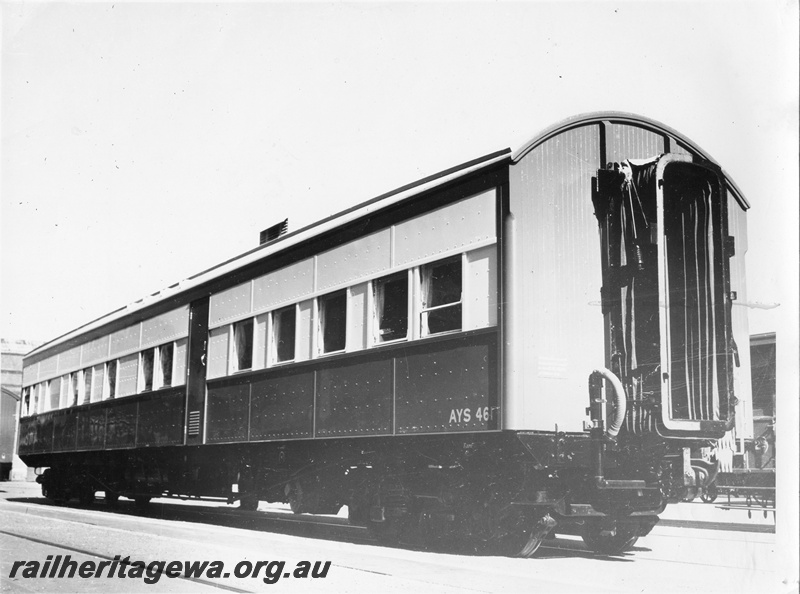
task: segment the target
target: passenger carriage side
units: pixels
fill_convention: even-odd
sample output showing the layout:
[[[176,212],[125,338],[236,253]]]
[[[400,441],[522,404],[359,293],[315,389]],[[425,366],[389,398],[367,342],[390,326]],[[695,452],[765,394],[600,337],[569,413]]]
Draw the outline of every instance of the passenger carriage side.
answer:
[[[189,303],[149,318],[144,308],[133,325],[123,315],[92,332],[79,334],[52,349],[62,351],[34,358],[26,369],[29,394],[44,392],[48,399],[32,398],[24,412],[20,453],[40,466],[69,467],[75,484],[94,481],[94,488],[144,499],[158,494],[202,494],[241,498],[247,482],[253,497],[286,499],[284,484],[297,466],[305,466],[317,449],[306,440],[498,430],[499,424],[498,356],[497,185],[504,178],[496,173],[478,176],[390,212],[371,217],[344,234],[341,229],[257,262],[247,270],[212,279],[195,291],[169,300]],[[280,456],[279,486],[256,486],[259,462]],[[64,487],[63,498],[88,489]],[[249,444],[276,444],[276,448],[262,451]],[[183,456],[170,446],[191,446]],[[287,461],[286,444],[298,440]]]
[[[155,496],[223,497],[251,510],[262,500],[287,502],[296,513],[334,513],[347,504],[352,523],[368,526],[377,538],[410,540],[432,546],[445,540],[467,540],[473,550],[531,555],[552,530],[580,532],[591,549],[606,553],[622,552],[653,527],[665,505],[699,489],[715,469],[694,453],[736,428],[733,413],[749,406],[747,350],[736,353],[736,344],[747,344],[747,313],[735,303],[745,299],[746,201],[720,168],[686,138],[656,122],[622,113],[582,116],[548,129],[515,153],[501,151],[389,193],[259,247],[39,348],[25,359],[20,454],[28,464],[51,468],[40,479],[49,498],[91,500],[100,489],[113,501],[122,494],[143,503]],[[701,228],[688,249],[681,240],[688,228]]]

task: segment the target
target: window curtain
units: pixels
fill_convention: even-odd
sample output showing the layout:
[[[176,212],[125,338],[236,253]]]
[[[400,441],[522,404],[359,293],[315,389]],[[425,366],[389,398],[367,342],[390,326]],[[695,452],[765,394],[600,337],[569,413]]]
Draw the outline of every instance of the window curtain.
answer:
[[[46,410],[55,410],[59,408],[61,395],[61,383],[62,381],[61,376],[50,381],[48,385],[49,397],[49,402],[47,403],[50,407]]]
[[[295,335],[296,313],[295,306],[291,306],[277,312],[273,316],[273,325],[274,361],[279,362],[293,360],[295,357]]]
[[[84,370],[84,394],[83,403],[89,403],[91,398],[92,380],[93,376],[93,372],[92,368],[88,368]]]
[[[431,266],[427,266],[420,269],[420,285],[422,301],[422,309],[424,310],[429,307],[433,297],[432,293],[433,287],[433,271]],[[420,315],[421,333],[423,337],[430,333],[428,322],[428,313],[424,311]]]
[[[319,300],[320,329],[322,344],[322,352],[331,352],[341,350],[345,348],[346,333],[346,292],[342,291],[327,296]]]
[[[144,390],[151,390],[153,387],[153,367],[154,351],[152,349],[142,352],[143,389]]]
[[[162,345],[159,352],[160,358],[162,378],[162,386],[167,387],[171,386],[172,382],[173,352],[173,345],[171,344]]]
[[[282,329],[284,324],[283,317],[283,312],[275,312],[273,315],[272,328],[274,355],[274,361],[278,362],[282,360],[280,355],[281,351],[281,345]]]
[[[321,352],[328,352],[326,337],[326,331],[325,333],[327,318],[327,308],[328,302],[321,298],[318,302],[318,310],[319,320],[318,324],[319,332],[319,337],[321,348]]]
[[[387,284],[386,282],[379,282],[375,284],[374,297],[374,301],[376,321],[376,330],[375,341],[377,342],[382,340],[382,333],[384,321],[384,316],[385,292]]]
[[[72,398],[69,398],[69,392],[67,397],[70,401],[70,406],[78,406],[78,372],[70,374],[69,381],[69,388],[72,393]]]
[[[234,326],[234,357],[237,363],[237,369],[242,369],[242,361],[244,350],[246,346],[246,340],[243,325],[238,324]]]
[[[117,365],[116,361],[110,361],[107,368],[108,372],[109,399],[114,399],[116,394],[116,377]]]
[[[91,401],[94,402],[102,400],[103,396],[105,376],[105,366],[102,364],[94,366],[93,372],[93,392],[91,396]]]
[[[234,325],[234,355],[238,370],[248,369],[252,367],[252,336],[253,324],[252,320],[247,320]]]
[[[273,332],[274,354],[274,361],[279,362],[286,361],[294,359],[294,327],[295,319],[293,305],[289,308],[276,312],[273,318]]]

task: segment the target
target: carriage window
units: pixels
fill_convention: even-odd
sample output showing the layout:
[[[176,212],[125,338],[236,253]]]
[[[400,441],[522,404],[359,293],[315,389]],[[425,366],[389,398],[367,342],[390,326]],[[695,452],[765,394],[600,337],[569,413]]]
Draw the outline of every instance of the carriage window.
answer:
[[[393,275],[375,280],[373,284],[375,327],[375,343],[386,342],[406,338],[408,326],[408,276],[406,272]]]
[[[319,306],[320,352],[327,353],[345,350],[346,340],[346,324],[347,302],[346,289],[319,298]]]
[[[93,375],[93,370],[91,367],[84,369],[83,373],[84,379],[84,393],[83,402],[86,403],[90,402],[91,396],[92,385]]]
[[[76,371],[70,374],[70,383],[72,395],[71,406],[76,406],[79,402],[79,372]]]
[[[48,381],[47,386],[47,391],[49,398],[47,404],[50,406],[45,410],[54,410],[59,408],[61,384],[61,378],[59,377]]]
[[[116,380],[117,361],[115,360],[106,363],[106,372],[108,392],[108,399],[115,399]]]
[[[234,351],[232,360],[234,367],[232,371],[239,371],[252,368],[253,352],[253,319],[249,319],[233,324],[233,349]]]
[[[273,312],[272,328],[273,338],[274,358],[275,362],[292,361],[295,357],[296,308],[293,304],[292,306]]]
[[[28,416],[30,413],[30,397],[31,389],[32,388],[28,387],[23,390],[22,416]]]
[[[422,336],[451,331],[460,330],[462,326],[462,265],[461,256],[439,261],[424,266],[420,268],[422,306],[420,322]]]
[[[153,389],[153,381],[154,349],[150,349],[141,352],[141,368],[142,374],[141,378],[142,382],[140,391],[148,391]]]
[[[159,347],[160,373],[161,387],[168,387],[172,385],[173,362],[173,352],[174,346],[172,342]]]

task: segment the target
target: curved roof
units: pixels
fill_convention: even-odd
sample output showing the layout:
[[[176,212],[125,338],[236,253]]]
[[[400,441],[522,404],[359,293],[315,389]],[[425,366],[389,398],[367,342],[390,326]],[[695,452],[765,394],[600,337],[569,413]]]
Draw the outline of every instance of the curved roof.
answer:
[[[690,139],[684,135],[658,121],[639,115],[625,112],[605,111],[577,115],[562,121],[543,130],[511,154],[512,161],[516,163],[535,148],[550,139],[572,129],[588,125],[606,122],[620,124],[626,124],[648,130],[655,133],[667,136],[678,142],[690,152],[695,155],[718,166],[724,172],[728,185],[728,189],[745,209],[750,208],[750,204],[733,180],[713,158]]]

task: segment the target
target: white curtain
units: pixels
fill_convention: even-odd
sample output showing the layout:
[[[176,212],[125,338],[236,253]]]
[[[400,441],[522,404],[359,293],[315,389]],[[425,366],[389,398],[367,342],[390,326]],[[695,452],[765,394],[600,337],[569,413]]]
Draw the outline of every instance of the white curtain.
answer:
[[[377,281],[376,282],[373,293],[374,299],[374,308],[376,320],[375,328],[376,330],[374,338],[376,342],[380,341],[382,336],[381,332],[384,315],[384,308],[386,283]]]
[[[252,338],[253,324],[252,320],[247,320],[234,325],[234,347],[235,351],[234,355],[237,366],[237,370],[248,369],[252,366]]]
[[[425,266],[420,269],[420,283],[422,302],[422,310],[426,309],[432,301],[432,289],[433,281],[432,266]],[[420,326],[421,335],[425,336],[429,334],[428,316],[427,312],[422,311],[420,318],[421,328]]]
[[[325,343],[325,333],[327,313],[327,302],[323,299],[318,300],[318,333],[321,350],[324,354],[327,350]]]
[[[93,369],[90,367],[84,370],[84,394],[83,403],[89,403],[91,398],[91,394],[93,373]]]

